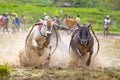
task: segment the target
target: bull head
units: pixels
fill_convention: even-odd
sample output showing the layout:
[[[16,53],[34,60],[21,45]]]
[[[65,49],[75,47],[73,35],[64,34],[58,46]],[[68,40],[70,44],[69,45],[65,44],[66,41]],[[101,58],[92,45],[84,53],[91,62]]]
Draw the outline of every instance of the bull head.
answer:
[[[78,24],[79,30],[79,40],[82,45],[86,46],[88,42],[90,32],[91,26],[91,24],[87,26],[88,25],[82,24],[80,27]]]

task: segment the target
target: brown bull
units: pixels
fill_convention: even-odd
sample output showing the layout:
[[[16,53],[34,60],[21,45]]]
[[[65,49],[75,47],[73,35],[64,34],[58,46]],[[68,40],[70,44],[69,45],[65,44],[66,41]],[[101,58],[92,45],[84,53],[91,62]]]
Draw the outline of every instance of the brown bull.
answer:
[[[79,26],[78,24],[79,29],[75,31],[72,35],[71,41],[70,42],[70,46],[73,52],[74,53],[78,56],[79,60],[79,61],[81,64],[80,66],[82,66],[82,62],[83,57],[89,53],[89,55],[88,59],[86,63],[87,66],[89,66],[91,62],[91,58],[93,53],[94,40],[93,37],[90,32],[91,26],[91,24],[87,26],[85,25]],[[98,41],[98,40],[96,37],[97,41]],[[99,46],[99,43],[98,44]],[[97,52],[98,54],[98,51]]]

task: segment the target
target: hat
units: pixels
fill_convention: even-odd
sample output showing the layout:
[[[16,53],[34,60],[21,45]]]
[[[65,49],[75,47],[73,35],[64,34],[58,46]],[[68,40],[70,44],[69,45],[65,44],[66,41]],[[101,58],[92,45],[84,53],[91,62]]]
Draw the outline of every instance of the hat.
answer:
[[[13,16],[17,17],[17,13],[12,13]]]
[[[5,12],[5,14],[10,14],[7,12]]]
[[[107,16],[107,18],[111,16],[107,15],[106,18]]]
[[[44,16],[48,14],[46,13],[44,13]]]

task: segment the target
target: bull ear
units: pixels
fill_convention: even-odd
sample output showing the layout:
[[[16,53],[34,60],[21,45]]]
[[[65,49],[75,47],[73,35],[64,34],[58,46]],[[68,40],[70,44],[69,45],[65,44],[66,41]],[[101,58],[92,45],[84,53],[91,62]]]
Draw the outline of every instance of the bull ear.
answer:
[[[93,27],[92,26],[90,23],[88,26],[89,30]]]

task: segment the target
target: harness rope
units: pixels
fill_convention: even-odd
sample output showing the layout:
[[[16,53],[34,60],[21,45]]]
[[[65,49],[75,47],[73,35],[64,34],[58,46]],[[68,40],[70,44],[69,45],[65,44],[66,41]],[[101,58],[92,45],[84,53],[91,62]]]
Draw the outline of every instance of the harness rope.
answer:
[[[93,61],[98,54],[100,46],[98,39],[95,34],[95,33],[91,27],[91,30],[98,44],[98,48],[96,53],[93,57],[92,59]]]
[[[48,36],[43,35],[40,30],[39,31],[41,35],[41,36],[46,37]]]
[[[58,44],[58,35],[57,30],[54,26],[53,24],[53,29],[55,30],[56,36],[56,43],[57,41],[55,48],[51,54],[52,56],[57,48]]]

